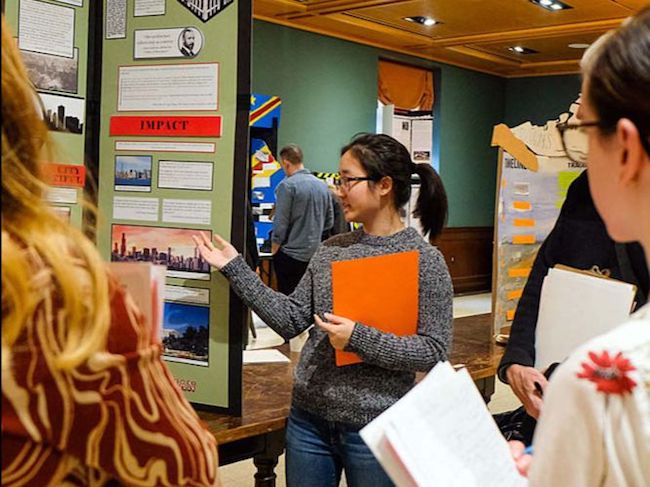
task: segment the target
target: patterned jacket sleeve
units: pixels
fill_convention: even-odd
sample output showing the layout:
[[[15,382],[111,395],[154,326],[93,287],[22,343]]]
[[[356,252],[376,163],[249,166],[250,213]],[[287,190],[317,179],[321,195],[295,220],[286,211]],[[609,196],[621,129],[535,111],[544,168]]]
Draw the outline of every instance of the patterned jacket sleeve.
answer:
[[[58,370],[52,363],[62,319],[52,296],[47,295],[37,309],[22,342],[13,355],[11,376],[3,379],[3,484],[6,478],[15,480],[6,484],[54,485],[80,478],[91,484],[100,479],[113,479],[128,485],[164,485],[195,486],[218,485],[216,442],[182,394],[162,359],[160,344],[152,344],[150,332],[144,324],[142,316],[122,289],[113,286],[111,301],[112,320],[106,349],[95,353],[85,364],[72,370]],[[32,468],[21,468],[29,458]]]

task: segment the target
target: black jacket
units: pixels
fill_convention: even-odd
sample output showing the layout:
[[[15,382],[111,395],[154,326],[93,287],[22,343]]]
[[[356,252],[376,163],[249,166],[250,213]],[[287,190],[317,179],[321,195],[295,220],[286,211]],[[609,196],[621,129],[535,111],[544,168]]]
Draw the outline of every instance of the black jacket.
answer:
[[[608,235],[603,221],[595,209],[588,185],[587,171],[584,171],[571,185],[555,226],[540,248],[516,311],[507,347],[498,369],[498,377],[506,383],[505,371],[509,365],[516,364],[527,366],[534,366],[535,358],[535,334],[542,283],[550,268],[557,264],[562,264],[580,269],[590,269],[596,265],[601,271],[607,269],[611,271],[611,277],[638,285],[637,306],[644,304],[648,295],[649,284],[648,269],[642,247],[638,243],[624,244],[616,244]]]

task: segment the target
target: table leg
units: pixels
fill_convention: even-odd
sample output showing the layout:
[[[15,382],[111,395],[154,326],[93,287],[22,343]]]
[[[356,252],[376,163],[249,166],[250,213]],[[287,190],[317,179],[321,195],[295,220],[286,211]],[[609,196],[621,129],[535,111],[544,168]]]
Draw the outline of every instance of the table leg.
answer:
[[[475,380],[475,383],[481,394],[486,404],[489,404],[491,397],[495,391],[495,376],[490,376],[492,377],[488,377],[481,379]]]
[[[265,446],[264,450],[261,454],[254,456],[254,461],[257,471],[254,476],[255,480],[255,487],[275,487],[276,483],[276,475],[274,470],[278,462],[278,458],[284,450],[285,442],[285,429],[270,433],[265,436]]]

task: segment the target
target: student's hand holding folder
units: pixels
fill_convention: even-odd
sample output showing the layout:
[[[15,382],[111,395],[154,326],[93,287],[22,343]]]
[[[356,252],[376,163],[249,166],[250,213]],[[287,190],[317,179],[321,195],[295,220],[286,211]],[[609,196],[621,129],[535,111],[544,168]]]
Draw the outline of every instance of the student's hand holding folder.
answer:
[[[325,313],[324,316],[327,322],[323,321],[318,315],[314,315],[316,325],[328,334],[331,345],[337,350],[343,350],[349,342],[351,336],[354,329],[355,323],[353,320],[328,313]]]

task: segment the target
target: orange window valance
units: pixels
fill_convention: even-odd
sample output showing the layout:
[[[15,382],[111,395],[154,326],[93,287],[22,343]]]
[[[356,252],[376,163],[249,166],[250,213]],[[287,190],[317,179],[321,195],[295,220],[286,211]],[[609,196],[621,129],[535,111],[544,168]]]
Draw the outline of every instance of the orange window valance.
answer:
[[[428,111],[432,110],[434,98],[432,72],[424,69],[386,61],[380,61],[378,76],[378,98],[384,105],[393,104],[399,109]]]

